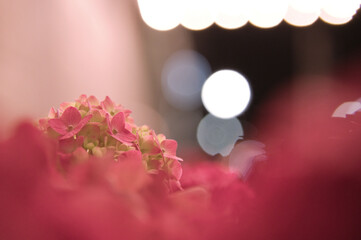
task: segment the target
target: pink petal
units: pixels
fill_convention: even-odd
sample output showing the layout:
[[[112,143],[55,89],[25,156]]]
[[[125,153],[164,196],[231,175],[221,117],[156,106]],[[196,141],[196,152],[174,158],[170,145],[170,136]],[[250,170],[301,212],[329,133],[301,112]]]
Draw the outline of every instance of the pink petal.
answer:
[[[123,131],[125,128],[125,117],[123,112],[120,112],[118,113],[112,118],[111,123],[111,128],[117,130],[119,132]]]
[[[84,141],[84,137],[82,136],[76,139],[70,138],[62,140],[59,141],[59,148],[62,153],[70,153],[72,152],[77,148],[82,146]]]
[[[154,131],[153,129],[150,133],[150,135],[152,135],[153,136],[156,143],[160,148],[160,144],[157,136]]]
[[[96,97],[92,95],[92,97],[91,95],[88,99],[88,103],[89,102],[91,106],[99,106],[99,102],[97,98]]]
[[[131,110],[127,109],[126,110],[125,108],[124,113],[127,118],[132,112]]]
[[[179,190],[183,190],[183,189],[179,180],[175,180],[171,179],[169,181],[169,187],[171,192],[174,192]]]
[[[60,118],[64,123],[64,124],[68,126],[71,125],[73,126],[78,125],[78,124],[81,120],[81,115],[79,111],[79,110],[74,107],[68,107],[63,113],[61,117]]]
[[[73,105],[73,103],[69,102],[64,102],[60,104],[60,107],[59,112],[62,112],[60,113],[64,112],[65,109]]]
[[[80,96],[79,99],[76,100],[76,103],[80,104],[79,109],[83,109],[85,107],[89,108],[90,110],[91,106],[91,105],[88,100],[87,95],[84,94]]]
[[[52,107],[49,112],[48,114],[48,118],[58,118],[58,112]]]
[[[107,96],[106,96],[105,100],[101,102],[102,107],[108,112],[110,113],[110,112],[114,110],[114,105],[115,105],[113,101]]]
[[[60,166],[62,169],[66,169],[66,170],[71,166],[72,154],[67,154],[59,152],[56,154],[59,156],[59,160]]]
[[[144,168],[143,164],[140,157],[141,157],[140,153],[135,150],[131,150],[121,154],[117,162],[113,161],[112,165],[108,169],[106,174],[106,178],[110,181],[112,186],[116,191],[118,193],[138,193],[140,190],[145,188],[151,181],[152,183],[152,178],[148,175]]]
[[[49,125],[48,124],[48,120],[45,118],[41,119],[39,119],[39,127],[42,131],[46,131]]]
[[[128,150],[130,151],[126,151],[119,155],[118,160],[122,161],[123,160],[128,160],[141,162],[142,160],[142,155],[140,151],[136,150]]]
[[[83,95],[80,95],[79,99],[76,100],[76,102],[78,102],[80,104],[84,104],[85,105],[87,101],[87,96],[85,94],[81,94]]]
[[[125,129],[130,130],[128,131],[132,131],[133,128],[129,123],[125,122]]]
[[[82,162],[87,159],[89,158],[89,154],[87,152],[83,147],[80,147],[76,148],[72,154],[73,161],[75,161],[77,163]]]
[[[153,155],[158,154],[162,152],[160,148],[157,146],[153,136],[150,135],[148,136],[143,137],[141,147],[141,151],[142,149],[143,153],[147,153]]]
[[[92,117],[92,115],[87,115],[89,116],[85,116],[78,124],[75,128],[70,131],[60,138],[60,140],[72,137],[73,136],[79,132],[89,121]]]
[[[171,155],[166,153],[162,154],[164,155],[164,157],[179,161],[183,161],[183,159],[176,156],[177,155]]]
[[[56,131],[58,133],[62,135],[66,134],[67,132],[67,127],[62,120],[58,119],[50,119],[48,122],[48,123],[52,129]]]
[[[74,130],[71,131],[66,133],[66,134],[59,138],[61,140],[67,139],[73,137],[76,133],[75,134]]]
[[[105,117],[102,110],[100,110],[94,109],[90,111],[90,114],[93,116],[91,120],[89,121],[94,122],[100,123],[103,122]]]
[[[79,135],[87,137],[89,139],[94,139],[99,137],[101,132],[100,127],[99,125],[95,125],[94,123],[90,122],[88,122],[81,130],[80,132],[79,130]]]
[[[168,166],[169,166],[170,172],[173,177],[177,180],[181,180],[180,179],[182,175],[182,168],[181,164],[177,161],[173,161],[171,162],[170,162]]]
[[[165,153],[169,154],[170,155],[176,155],[177,146],[177,142],[174,140],[170,139],[166,139],[161,142],[161,148],[164,149]]]
[[[93,116],[90,114],[86,116],[78,123],[78,125],[73,129],[76,130],[78,132],[86,125]]]
[[[116,133],[118,134],[112,135],[112,136],[116,139],[123,143],[130,143],[136,140],[136,136],[129,131],[125,129],[121,132]]]
[[[111,123],[110,116],[107,112],[106,117],[106,119],[109,131],[112,132],[112,128]]]

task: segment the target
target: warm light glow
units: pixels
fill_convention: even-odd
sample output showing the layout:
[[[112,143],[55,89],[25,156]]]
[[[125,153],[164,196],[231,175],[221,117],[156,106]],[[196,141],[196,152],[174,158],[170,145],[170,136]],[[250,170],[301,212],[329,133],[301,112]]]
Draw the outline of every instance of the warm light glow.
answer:
[[[239,115],[245,110],[249,103],[251,95],[250,87],[246,78],[237,72],[232,70],[221,70],[211,75],[206,81],[202,89],[202,101],[206,109],[212,114],[217,117],[226,119],[234,117]]]
[[[226,29],[236,29],[241,27],[244,25],[248,22],[248,12],[249,8],[248,4],[248,0],[218,0],[216,5],[217,13],[215,17],[215,23],[220,26]]]
[[[201,91],[204,83],[211,73],[211,69],[207,60],[197,52],[189,50],[182,50],[184,51],[179,51],[173,54],[166,62],[162,72],[162,86],[163,94],[169,104],[178,109],[183,110],[192,110],[201,106]]]
[[[346,23],[352,20],[352,16],[348,17],[341,18],[335,17],[331,15],[330,15],[322,10],[320,15],[320,19],[321,19],[326,22],[330,24],[337,25],[341,25]]]
[[[152,28],[158,30],[163,31],[170,30],[178,26],[180,21],[181,14],[179,6],[179,0],[138,0],[138,3],[141,15],[145,23]]]
[[[361,1],[357,0],[272,0],[267,0],[138,0],[141,15],[144,21],[152,28],[163,31],[172,29],[181,24],[186,28],[193,30],[202,30],[209,27],[214,23],[223,28],[228,29],[236,29],[241,27],[249,22],[255,26],[261,28],[271,28],[276,26],[284,20],[291,25],[299,27],[303,27],[308,26],[315,22],[319,17],[324,21],[328,23],[337,25],[346,23],[350,21],[360,7]]]
[[[299,27],[303,27],[308,26],[315,22],[318,18],[319,17],[319,13],[318,12],[314,12],[308,13],[296,11],[295,9],[290,6],[289,6],[288,10],[284,19],[288,24]]]
[[[204,151],[210,155],[215,155],[219,153],[223,156],[229,155],[233,148],[237,140],[242,139],[243,135],[243,130],[242,126],[240,122],[237,118],[225,119],[220,119],[208,113],[200,122],[197,129],[197,139],[199,144]]]
[[[215,13],[214,8],[212,1],[206,0],[183,0],[182,2],[181,11],[183,14],[181,20],[181,24],[185,27],[192,30],[202,30],[208,27],[214,23],[214,17]]]
[[[288,7],[288,2],[285,0],[272,0],[274,1],[266,0],[254,0],[250,2],[250,17],[249,21],[254,25],[261,28],[270,28],[278,25],[282,21],[286,14]]]
[[[352,17],[360,7],[361,0],[346,0],[342,1],[330,0],[326,1],[322,9],[326,14],[339,19],[346,19]]]
[[[323,2],[327,0],[290,0],[289,2],[289,6],[291,7],[296,11],[302,13],[315,13],[319,14],[320,10],[323,5]]]
[[[353,101],[355,102],[345,102],[343,103],[339,106],[337,108],[332,115],[332,117],[338,117],[345,118],[347,114],[348,115],[349,115],[353,114],[358,111],[361,111],[361,103],[357,101]]]

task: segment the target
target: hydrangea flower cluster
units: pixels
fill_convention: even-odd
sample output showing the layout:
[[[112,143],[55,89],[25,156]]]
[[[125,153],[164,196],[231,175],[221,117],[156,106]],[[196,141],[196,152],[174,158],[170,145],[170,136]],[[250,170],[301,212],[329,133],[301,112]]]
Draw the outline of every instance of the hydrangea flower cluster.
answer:
[[[59,169],[66,172],[70,166],[80,162],[85,161],[91,156],[100,157],[111,155],[115,161],[131,158],[135,161],[141,161],[148,172],[148,173],[161,175],[171,190],[181,189],[180,180],[182,173],[182,168],[180,162],[182,159],[176,156],[177,142],[171,139],[167,139],[163,134],[157,134],[149,127],[145,125],[141,126],[137,126],[130,115],[131,111],[125,108],[121,105],[116,104],[107,96],[101,103],[96,97],[92,96],[81,95],[75,102],[66,102],[61,104],[58,110],[51,108],[47,118],[40,119],[39,122],[40,129],[44,131],[48,136],[57,140],[58,144]]]
[[[40,126],[51,138],[27,122],[19,124],[10,138],[0,142],[0,239],[78,239],[177,240],[181,239],[214,240],[224,239],[231,240],[266,240],[301,239],[320,240],[361,239],[360,221],[361,217],[361,150],[359,146],[361,139],[361,112],[342,118],[330,118],[328,112],[321,114],[320,108],[308,110],[310,104],[302,105],[305,111],[295,110],[297,120],[292,128],[284,128],[284,122],[274,115],[274,109],[286,112],[280,116],[296,117],[289,113],[289,106],[277,106],[266,111],[271,124],[264,130],[268,159],[254,165],[252,172],[244,182],[221,162],[211,161],[201,153],[193,152],[183,164],[182,191],[168,191],[171,184],[162,184],[176,181],[182,171],[167,163],[180,162],[175,156],[175,143],[158,135],[148,128],[135,126],[129,115],[129,111],[118,106],[120,112],[106,110],[107,103],[113,104],[108,98],[100,103],[92,97],[83,96],[74,103],[63,104],[59,110],[51,110],[49,117],[40,121]],[[309,128],[310,118],[314,124]],[[57,171],[60,167],[64,172]]]

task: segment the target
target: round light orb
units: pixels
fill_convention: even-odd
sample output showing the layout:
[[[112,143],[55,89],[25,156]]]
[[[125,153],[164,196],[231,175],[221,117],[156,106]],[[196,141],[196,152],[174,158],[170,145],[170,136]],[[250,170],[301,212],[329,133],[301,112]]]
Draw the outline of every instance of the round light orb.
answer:
[[[341,19],[349,18],[356,14],[357,11],[360,7],[361,1],[359,0],[348,0],[344,1],[336,0],[330,0],[326,2],[325,3],[322,9],[324,12],[333,17]]]
[[[248,21],[248,13],[249,9],[248,5],[248,0],[218,0],[216,3],[216,8],[217,12],[215,16],[215,23],[219,26],[226,29],[236,29],[241,27],[247,23]]]
[[[144,22],[150,27],[156,30],[163,31],[170,30],[178,26],[180,22],[181,12],[179,6],[179,0],[138,0],[138,4],[141,16]]]
[[[244,76],[237,72],[232,70],[221,70],[212,74],[206,81],[203,86],[201,95],[203,104],[208,111],[215,116],[221,118],[226,119],[238,116],[246,109],[250,101],[251,95],[251,90],[248,82]]]
[[[327,0],[290,0],[288,5],[296,11],[302,13],[314,13],[319,14],[321,9],[324,4],[324,2]]]
[[[216,117],[211,114],[208,114],[201,120],[198,126],[197,131],[197,139],[199,144],[204,151],[208,154],[213,156],[219,153],[223,156],[229,155],[233,148],[236,141],[243,137],[243,130],[242,126],[240,122],[237,118],[225,119],[221,119]]]
[[[253,0],[249,1],[250,5],[250,10],[249,21],[254,25],[261,28],[271,28],[276,26],[281,23],[283,19],[286,14],[288,7],[288,0],[275,0],[271,1],[267,0]]]
[[[181,21],[180,21],[183,26],[191,30],[202,30],[208,27],[214,23],[214,18],[215,12],[213,2],[208,0],[183,0],[180,7],[182,14]]]
[[[321,9],[320,19],[321,19],[325,22],[334,25],[340,25],[345,24],[351,21],[353,17],[352,16],[340,18],[339,17],[335,17],[322,10]]]
[[[162,89],[165,99],[174,107],[181,110],[193,110],[198,108],[202,105],[201,98],[201,91],[204,83],[211,73],[211,69],[207,60],[200,54],[194,51],[188,50],[182,50],[173,54],[166,62],[162,72]]]
[[[303,27],[308,26],[312,24],[317,20],[319,16],[319,12],[309,12],[311,13],[304,12],[300,12],[294,9],[293,7],[289,6],[288,10],[284,19],[288,24],[298,27]]]

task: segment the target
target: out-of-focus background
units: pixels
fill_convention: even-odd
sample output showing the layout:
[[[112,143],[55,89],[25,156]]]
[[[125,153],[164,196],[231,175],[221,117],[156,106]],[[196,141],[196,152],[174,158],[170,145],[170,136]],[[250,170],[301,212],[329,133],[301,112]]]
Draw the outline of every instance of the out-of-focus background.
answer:
[[[46,116],[51,106],[58,107],[63,101],[72,101],[82,94],[93,95],[102,100],[106,96],[132,110],[136,124],[146,124],[170,138],[176,139],[179,144],[179,155],[183,157],[196,152],[211,156],[229,156],[237,139],[257,140],[258,131],[264,105],[273,99],[285,87],[291,100],[304,97],[304,85],[321,81],[323,88],[344,80],[334,76],[348,68],[361,69],[361,23],[360,2],[355,0],[343,1],[309,1],[291,0],[287,1],[243,0],[212,1],[198,0],[187,1],[167,0],[61,0],[40,1],[36,0],[0,0],[0,88],[1,134],[5,136],[17,121],[25,117],[36,118]],[[262,144],[256,141],[245,143],[255,145],[256,153],[262,152]],[[328,96],[332,98],[338,89],[333,89]]]

